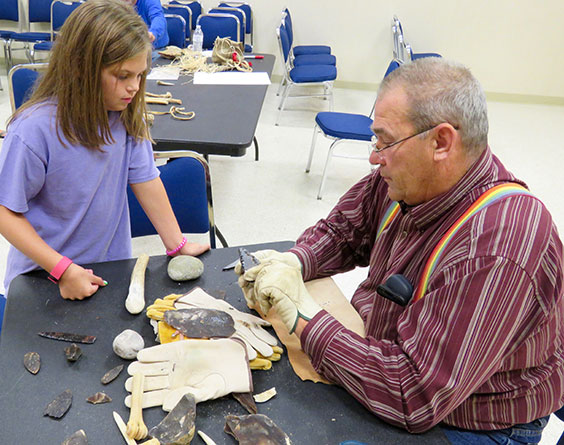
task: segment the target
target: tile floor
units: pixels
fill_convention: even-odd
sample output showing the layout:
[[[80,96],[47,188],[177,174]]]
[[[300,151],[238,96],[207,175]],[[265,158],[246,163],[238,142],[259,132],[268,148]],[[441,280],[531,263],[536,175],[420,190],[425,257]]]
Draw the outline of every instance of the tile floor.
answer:
[[[312,135],[313,121],[316,112],[327,109],[327,104],[318,99],[290,99],[287,104],[290,109],[282,114],[279,126],[275,126],[277,101],[276,92],[278,85],[274,84],[269,88],[256,134],[260,145],[260,162],[254,162],[254,151],[251,147],[245,156],[238,158],[211,156],[210,163],[216,223],[231,246],[281,240],[294,240],[303,229],[325,216],[343,193],[371,169],[366,161],[340,158],[333,158],[322,201],[316,198],[329,142],[320,136],[310,173],[306,175],[305,170]],[[535,105],[489,102],[490,144],[495,152],[516,175],[527,181],[533,192],[546,203],[560,232],[564,234],[564,202],[561,197],[563,182],[560,169],[564,162],[564,144],[561,133],[564,116],[564,106]],[[335,89],[335,111],[368,113],[375,98],[375,91]],[[157,237],[144,237],[134,240],[134,253],[163,254],[163,249]],[[366,271],[358,270],[335,278],[345,293],[349,297]],[[541,440],[543,445],[555,444],[564,429],[564,424],[553,416]],[[5,128],[4,122],[10,113],[6,76],[1,74],[0,79],[4,88],[0,93],[0,128]],[[341,145],[341,153],[368,156],[367,148],[360,144]],[[0,277],[3,277],[8,243],[0,236]],[[196,235],[193,239],[206,239]]]

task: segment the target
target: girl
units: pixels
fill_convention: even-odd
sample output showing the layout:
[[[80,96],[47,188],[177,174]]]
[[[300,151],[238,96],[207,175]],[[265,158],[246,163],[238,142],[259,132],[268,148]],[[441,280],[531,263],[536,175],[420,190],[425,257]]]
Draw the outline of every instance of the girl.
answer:
[[[132,7],[120,0],[88,0],[67,19],[54,47],[48,69],[30,99],[13,114],[0,156],[0,232],[12,245],[8,255],[5,288],[16,275],[41,267],[50,273],[50,279],[58,283],[61,295],[64,299],[84,299],[106,284],[102,278],[77,264],[131,258],[130,225],[126,189],[129,184],[160,236],[169,255],[180,254],[198,255],[209,249],[209,245],[187,244],[178,226],[153,160],[151,141],[145,119],[144,89],[151,46],[146,26]]]

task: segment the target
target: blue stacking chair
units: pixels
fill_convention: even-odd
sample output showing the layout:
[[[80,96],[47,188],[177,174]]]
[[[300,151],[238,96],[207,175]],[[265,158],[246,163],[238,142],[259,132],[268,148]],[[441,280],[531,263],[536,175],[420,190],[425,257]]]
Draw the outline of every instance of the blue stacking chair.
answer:
[[[288,8],[283,9],[283,19],[287,32],[291,49],[294,56],[304,55],[319,54],[331,54],[331,47],[327,45],[303,45],[293,46],[293,25],[290,12]]]
[[[309,94],[290,97],[322,97],[330,101],[330,110],[333,111],[333,82],[337,76],[337,68],[333,65],[305,65],[292,67],[290,59],[290,43],[284,23],[281,23],[276,30],[279,46],[282,57],[284,69],[284,76],[281,83],[283,86],[282,97],[279,106],[279,111],[276,123],[277,126],[283,109],[291,88],[295,86],[304,86],[319,85],[323,87],[323,93],[317,94]]]
[[[41,72],[47,69],[48,63],[36,63],[34,64],[20,64],[11,68],[8,78],[10,102],[11,106],[13,112],[23,104],[30,96],[34,85]]]
[[[248,52],[252,51],[254,44],[254,19],[252,9],[250,5],[245,2],[240,2],[235,1],[231,2],[223,2],[218,5],[219,8],[224,7],[235,8],[239,9],[244,12],[246,18],[244,34],[249,36],[250,40],[249,47],[245,49]]]
[[[186,36],[186,32],[187,25],[185,20],[182,16],[175,14],[164,14],[166,20],[167,26],[167,31],[169,38],[169,45],[173,45],[181,48],[185,48],[187,44]]]
[[[179,0],[171,0],[168,5],[169,6],[181,5],[186,6],[191,10],[191,28],[192,32],[195,29],[197,20],[200,15],[201,15],[203,11],[201,3],[197,0],[193,1]]]
[[[167,192],[168,197],[181,229],[182,233],[209,233],[211,248],[216,248],[216,235],[224,247],[227,247],[227,242],[215,225],[214,218],[209,167],[205,159],[199,154],[189,151],[170,151],[168,152],[155,152],[156,158],[171,158],[168,163],[158,167],[161,173],[160,177]],[[130,187],[127,188],[132,237],[152,235],[157,233],[153,226],[145,214]]]
[[[0,0],[0,20],[14,22],[14,25],[18,24],[18,30],[21,31],[21,26],[19,19],[18,0]],[[6,73],[8,73],[11,66],[11,56],[8,50],[8,43],[11,39],[18,31],[12,30],[0,30],[0,40],[2,41],[5,61],[6,65]],[[0,84],[0,90],[2,90],[1,82]]]
[[[333,141],[330,145],[327,156],[317,197],[318,200],[322,199],[322,194],[325,183],[330,162],[333,157],[346,157],[351,158],[351,156],[342,156],[334,153],[336,147],[343,142],[360,142],[367,145],[368,155],[370,154],[370,144],[373,133],[370,127],[373,121],[372,116],[374,105],[368,115],[337,112],[321,112],[316,115],[313,136],[306,168],[306,173],[309,173],[311,166],[316,143],[317,134],[321,132],[324,136]],[[401,64],[396,60],[392,60],[387,69],[385,75],[386,76]],[[366,160],[368,157],[360,157],[356,158]]]
[[[181,4],[170,4],[162,6],[164,14],[172,14],[181,16],[185,21],[185,38],[186,44],[181,47],[185,47],[187,43],[191,41],[192,25],[192,10],[188,6]],[[170,41],[170,35],[169,38]]]
[[[34,44],[33,49],[31,52],[31,57],[32,61],[35,61],[35,53],[38,51],[50,51],[52,48],[58,32],[66,20],[75,9],[83,3],[83,0],[63,1],[65,0],[54,0],[51,6],[50,40],[41,42]]]
[[[237,17],[239,21],[240,26],[239,33],[240,39],[244,44],[244,52],[252,52],[252,47],[246,44],[245,38],[246,34],[245,32],[246,28],[246,20],[247,22],[246,13],[242,10],[237,8],[231,7],[216,7],[208,11],[208,14],[231,14]]]
[[[33,55],[33,44],[52,40],[51,39],[51,32],[38,32],[30,31],[28,27],[28,31],[16,33],[12,36],[8,43],[8,51],[10,59],[10,65],[12,62],[12,45],[14,42],[23,43],[27,58],[30,62],[34,62]],[[32,23],[42,23],[51,25],[51,5],[53,0],[28,0],[28,26]]]
[[[211,50],[217,37],[223,38],[227,37],[236,42],[242,41],[240,36],[241,26],[238,17],[232,14],[218,13],[213,14],[202,14],[198,17],[196,25],[200,25],[204,36],[203,49]]]

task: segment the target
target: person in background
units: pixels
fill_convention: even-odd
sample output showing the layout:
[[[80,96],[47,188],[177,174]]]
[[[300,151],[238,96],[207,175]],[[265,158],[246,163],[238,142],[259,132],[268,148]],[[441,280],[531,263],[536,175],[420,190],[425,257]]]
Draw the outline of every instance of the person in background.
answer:
[[[274,309],[290,332],[296,332],[315,369],[331,381],[342,386],[370,411],[388,422],[418,434],[438,424],[452,443],[509,444],[538,443],[549,415],[564,404],[564,267],[562,243],[548,210],[493,154],[487,143],[488,125],[486,99],[482,88],[466,67],[438,58],[424,58],[401,66],[382,81],[374,111],[372,164],[380,166],[351,188],[326,218],[306,230],[288,252],[260,251],[256,254],[262,263],[238,277],[248,304],[264,312]],[[364,321],[366,336],[362,337],[347,329],[317,304],[308,293],[303,282],[369,265],[369,272],[350,301]]]
[[[179,228],[154,162],[151,140],[146,122],[145,83],[150,59],[151,43],[144,23],[131,7],[120,0],[89,0],[75,10],[63,25],[60,39],[54,47],[46,73],[41,78],[30,99],[19,108],[10,119],[0,155],[0,232],[12,245],[8,255],[5,285],[7,292],[11,280],[17,275],[40,267],[51,273],[51,280],[57,282],[62,297],[66,299],[85,299],[106,284],[102,278],[80,264],[131,258],[131,234],[127,195],[128,183],[158,232],[169,255],[185,254],[198,255],[209,249],[209,245],[187,243]]]
[[[167,46],[169,42],[166,19],[162,7],[160,0],[124,0],[128,3],[134,6],[136,10],[148,27],[149,37],[154,49],[153,54],[153,60],[158,56],[157,51]]]

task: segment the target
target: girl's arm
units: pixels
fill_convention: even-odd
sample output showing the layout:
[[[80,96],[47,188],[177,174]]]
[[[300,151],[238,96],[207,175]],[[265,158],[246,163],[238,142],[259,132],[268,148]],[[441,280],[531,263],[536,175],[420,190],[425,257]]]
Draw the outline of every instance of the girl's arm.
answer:
[[[160,178],[158,177],[154,179],[146,182],[131,184],[130,185],[135,195],[144,211],[160,236],[167,251],[171,251],[177,248],[182,242],[183,236],[169,201],[163,184]],[[180,254],[196,256],[210,249],[209,244],[186,243],[179,252]]]
[[[56,266],[63,256],[48,245],[38,234],[23,214],[13,212],[0,204],[0,233],[17,249],[44,269],[49,272]],[[62,297],[66,299],[77,299],[81,300],[94,294],[100,286],[105,286],[104,280],[78,265],[73,263],[66,270],[59,279],[59,288]]]

